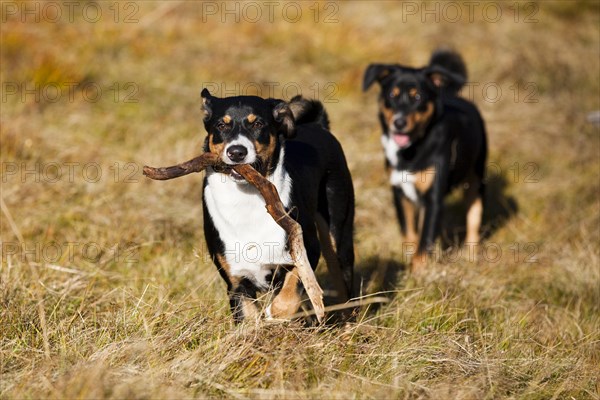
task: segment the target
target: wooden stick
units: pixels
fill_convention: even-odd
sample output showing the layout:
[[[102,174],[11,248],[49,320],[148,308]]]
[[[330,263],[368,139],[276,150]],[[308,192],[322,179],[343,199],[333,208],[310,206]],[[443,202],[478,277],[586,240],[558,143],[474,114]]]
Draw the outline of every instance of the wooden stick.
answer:
[[[286,233],[292,259],[309,298],[313,306],[317,318],[320,323],[324,316],[323,292],[317,281],[309,262],[303,240],[303,233],[300,225],[288,215],[281,201],[278,193],[274,185],[251,166],[247,164],[239,164],[232,166],[224,165],[217,155],[210,153],[205,153],[200,156],[178,165],[164,168],[143,167],[143,174],[151,179],[162,180],[168,180],[195,172],[199,172],[210,166],[226,169],[231,168],[241,175],[251,184],[256,187],[265,200],[265,207],[276,223],[282,227]]]
[[[205,153],[201,155],[183,163],[168,167],[157,168],[146,166],[143,167],[143,174],[148,177],[155,180],[168,180],[196,172],[200,172],[209,166],[217,166],[224,165],[216,154],[210,153]]]

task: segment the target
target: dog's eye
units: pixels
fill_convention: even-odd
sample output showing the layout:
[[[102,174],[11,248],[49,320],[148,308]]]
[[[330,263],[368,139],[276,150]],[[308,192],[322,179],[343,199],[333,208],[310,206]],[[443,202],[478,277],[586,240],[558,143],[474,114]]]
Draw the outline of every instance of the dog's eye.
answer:
[[[412,88],[409,92],[409,96],[412,101],[418,101],[421,99],[421,95],[420,94],[416,88]]]
[[[264,123],[260,121],[255,121],[252,126],[253,126],[254,129],[260,129],[264,127]]]
[[[216,124],[216,128],[221,131],[225,129],[226,129],[227,125],[223,122],[219,122]]]

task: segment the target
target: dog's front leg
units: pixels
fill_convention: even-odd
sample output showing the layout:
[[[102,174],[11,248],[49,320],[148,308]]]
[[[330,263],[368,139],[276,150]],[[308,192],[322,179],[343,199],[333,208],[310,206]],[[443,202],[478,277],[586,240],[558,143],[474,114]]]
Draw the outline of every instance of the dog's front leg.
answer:
[[[424,213],[424,217],[418,249],[416,254],[412,257],[411,270],[417,272],[423,269],[427,263],[428,255],[434,251],[435,243],[441,228],[441,218],[443,206],[443,191],[438,187],[434,187],[423,196]]]
[[[417,226],[417,218],[419,210],[419,205],[408,198],[404,193],[400,187],[393,187],[393,191],[394,201],[398,219],[400,223],[403,242],[406,244],[417,246],[419,241],[419,236]]]
[[[301,281],[296,267],[294,268],[286,274],[283,285],[280,290],[266,310],[267,318],[288,319],[298,311],[302,300],[301,298],[302,290]]]
[[[259,319],[260,314],[256,305],[256,288],[252,282],[245,278],[233,278],[228,293],[231,311],[235,322],[239,323],[246,319]]]

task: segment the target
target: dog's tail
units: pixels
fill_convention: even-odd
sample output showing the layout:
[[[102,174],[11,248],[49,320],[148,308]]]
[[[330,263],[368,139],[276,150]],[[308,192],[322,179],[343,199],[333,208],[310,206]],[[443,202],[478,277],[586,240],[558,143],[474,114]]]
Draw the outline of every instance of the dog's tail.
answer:
[[[440,68],[447,71],[450,75],[446,81],[444,88],[448,93],[457,94],[467,81],[468,78],[466,65],[461,55],[455,51],[441,48],[433,52],[429,62],[429,68],[433,69]]]
[[[291,99],[289,103],[289,106],[294,116],[295,121],[297,125],[312,123],[316,123],[326,130],[330,130],[329,119],[328,115],[322,103],[317,100],[308,100],[299,95]]]

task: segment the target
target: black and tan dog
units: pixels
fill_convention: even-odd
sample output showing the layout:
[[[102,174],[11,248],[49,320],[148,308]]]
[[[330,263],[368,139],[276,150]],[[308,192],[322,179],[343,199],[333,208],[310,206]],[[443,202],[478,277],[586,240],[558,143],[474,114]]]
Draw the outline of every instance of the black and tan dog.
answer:
[[[285,207],[302,228],[309,262],[315,269],[322,251],[341,300],[348,300],[352,294],[354,254],[353,244],[354,194],[351,178],[341,146],[329,130],[328,117],[321,103],[296,97],[289,102],[252,96],[216,98],[205,89],[201,93],[205,113],[204,124],[208,135],[205,141],[205,150],[219,155],[226,164],[250,164],[274,184]],[[209,252],[227,286],[231,308],[235,321],[258,317],[260,313],[256,304],[257,292],[274,289],[275,296],[265,312],[267,317],[287,318],[297,312],[300,305],[303,288],[296,270],[292,266],[285,233],[266,211],[264,200],[257,190],[234,171],[226,173],[209,168],[204,183],[203,199],[205,236]]]
[[[395,204],[405,242],[417,248],[411,264],[413,270],[419,270],[427,260],[426,254],[432,251],[441,228],[441,219],[444,197],[453,188],[460,185],[464,188],[464,199],[467,209],[466,244],[473,245],[479,242],[479,231],[482,217],[484,185],[483,181],[487,150],[485,127],[477,108],[470,102],[457,96],[459,90],[467,80],[466,68],[461,56],[452,51],[438,50],[432,56],[428,66],[421,68],[413,68],[395,64],[372,64],[367,68],[363,83],[363,90],[367,90],[375,81],[381,85],[379,100],[379,119],[383,130],[382,143],[389,169]]]

